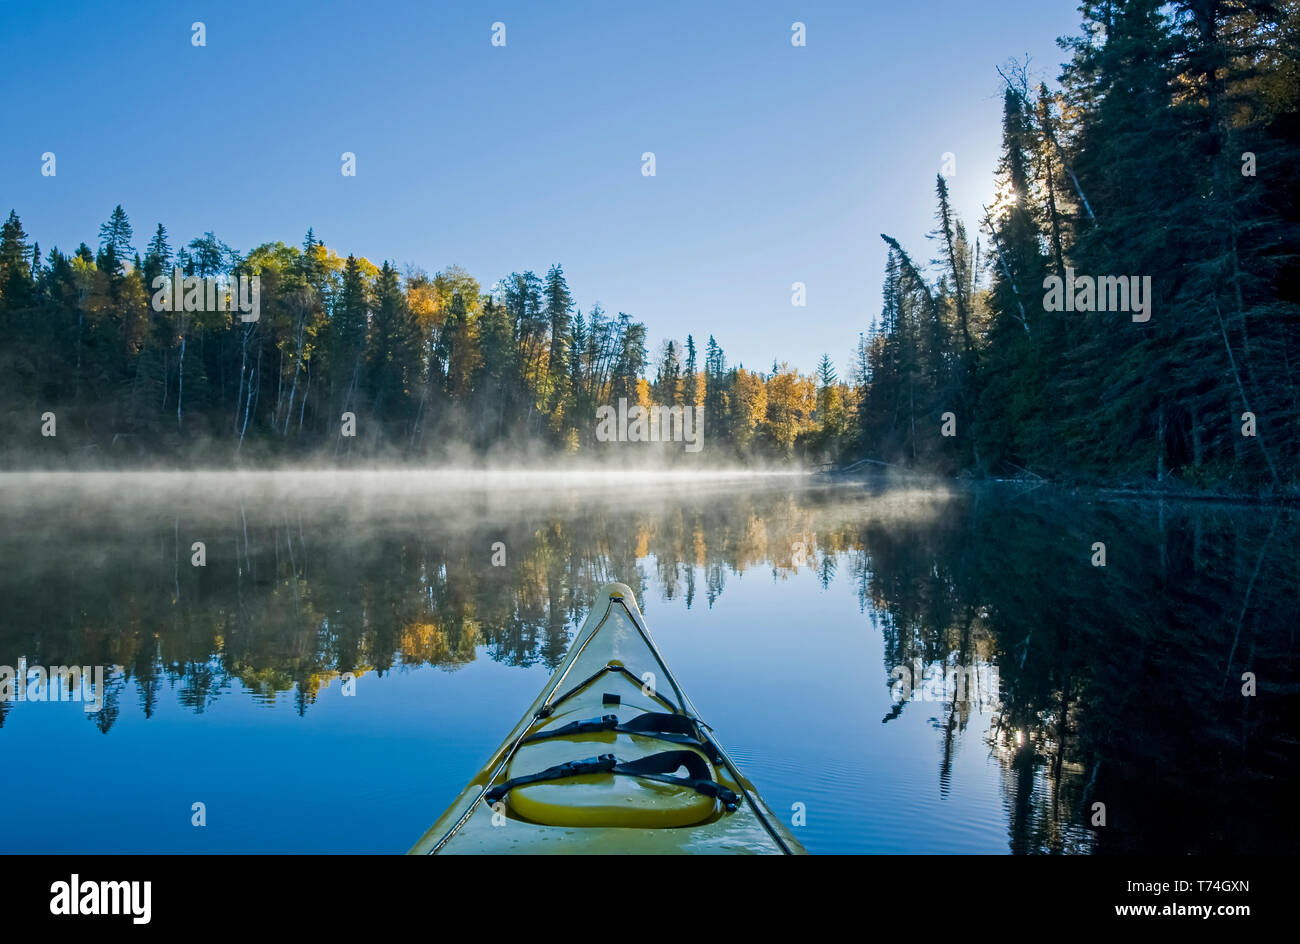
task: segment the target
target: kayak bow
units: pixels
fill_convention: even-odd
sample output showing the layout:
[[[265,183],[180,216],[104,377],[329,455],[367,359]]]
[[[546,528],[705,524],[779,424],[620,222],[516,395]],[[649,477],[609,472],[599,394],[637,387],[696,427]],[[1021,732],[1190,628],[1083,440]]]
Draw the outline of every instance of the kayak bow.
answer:
[[[459,853],[805,854],[804,850],[729,759],[672,676],[650,636],[630,588],[614,582],[603,587],[562,663],[521,721],[443,815],[410,850],[410,854]]]

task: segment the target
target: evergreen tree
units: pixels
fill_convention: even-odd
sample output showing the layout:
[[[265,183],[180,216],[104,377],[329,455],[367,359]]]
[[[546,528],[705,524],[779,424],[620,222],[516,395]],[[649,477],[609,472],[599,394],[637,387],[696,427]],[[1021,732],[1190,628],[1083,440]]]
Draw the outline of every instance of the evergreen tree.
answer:
[[[13,310],[24,307],[29,303],[33,289],[31,271],[29,264],[25,233],[16,212],[12,210],[0,231],[0,304]]]
[[[655,386],[655,398],[657,403],[665,405],[675,405],[681,403],[681,369],[678,350],[675,341],[669,340],[663,344],[658,365],[658,370]]]
[[[700,404],[701,398],[700,380],[698,375],[697,352],[695,343],[692,336],[688,334],[686,341],[686,358],[684,367],[683,388],[683,402],[687,405],[694,407]]]
[[[368,376],[374,413],[382,422],[393,422],[406,416],[407,396],[406,380],[414,362],[411,344],[412,334],[409,312],[396,269],[386,261],[380,270],[374,289],[375,301],[367,348]]]
[[[234,254],[230,247],[216,237],[212,231],[207,231],[200,237],[193,240],[187,245],[192,255],[188,256],[187,275],[195,275],[201,278],[216,276],[228,270]]]
[[[550,340],[547,363],[548,408],[552,414],[562,413],[569,395],[567,346],[570,339],[570,324],[573,301],[560,265],[555,263],[548,271],[545,282],[545,303],[543,316],[549,324]]]
[[[646,366],[646,325],[632,321],[629,315],[620,311],[613,336],[618,354],[611,386],[611,400],[615,402],[620,398],[626,397],[631,404],[637,401],[637,383]]]
[[[172,260],[172,253],[163,224],[159,223],[146,249],[145,260],[146,271],[157,275],[165,272],[170,268]]]
[[[729,426],[726,414],[726,365],[723,350],[711,334],[706,345],[704,380],[704,412],[714,430],[724,430]]]
[[[113,278],[123,274],[126,261],[130,259],[134,253],[131,243],[133,231],[126,214],[119,203],[115,208],[107,222],[101,225],[99,233],[100,241],[100,251],[96,262],[99,269]]]
[[[370,307],[370,291],[356,256],[349,255],[345,262],[339,293],[335,300],[329,325],[327,353],[334,399],[339,411],[354,409],[356,393],[361,389],[364,379],[364,358]]]
[[[568,428],[574,432],[578,446],[586,445],[590,438],[583,433],[587,426],[587,418],[593,415],[594,406],[586,386],[586,378],[584,361],[587,342],[587,327],[582,312],[578,310],[571,321],[569,338],[566,347],[568,362],[568,378],[567,387],[569,399],[567,414]]]
[[[996,214],[986,218],[996,260],[988,302],[992,314],[978,408],[980,448],[991,471],[1003,472],[1006,464],[1016,467],[1035,466],[1048,459],[1053,448],[1046,387],[1063,334],[1062,314],[1044,312],[1042,285],[1051,263],[1042,250],[1043,241],[1033,209],[1036,195],[1031,175],[1032,157],[1037,146],[1027,100],[1021,90],[1009,86],[1004,94],[1003,151],[998,173],[1000,196]]]
[[[546,334],[550,324],[544,314],[542,300],[544,285],[541,279],[530,270],[523,273],[513,273],[505,279],[504,304],[513,322],[514,341],[522,353],[519,359],[520,383],[534,396],[544,388],[541,365],[547,351]]]
[[[817,377],[820,387],[824,389],[834,386],[838,381],[837,375],[832,362],[827,353],[824,353],[819,362],[816,372]]]
[[[489,297],[484,301],[480,322],[480,345],[482,357],[475,386],[480,393],[477,403],[479,420],[478,424],[484,443],[497,441],[507,433],[507,417],[514,417],[518,400],[518,349],[515,343],[513,318],[506,306]]]

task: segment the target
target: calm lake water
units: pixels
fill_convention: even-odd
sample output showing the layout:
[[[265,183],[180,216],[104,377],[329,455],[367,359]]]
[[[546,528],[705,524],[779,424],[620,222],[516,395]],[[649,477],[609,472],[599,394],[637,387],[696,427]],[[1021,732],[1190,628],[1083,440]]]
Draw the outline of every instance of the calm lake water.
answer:
[[[1022,853],[1297,852],[1297,611],[1300,600],[1297,515],[1276,509],[1121,501],[1010,487],[924,489],[829,486],[784,476],[722,481],[588,478],[554,475],[166,475],[0,476],[0,666],[108,665],[105,706],[90,714],[80,702],[0,701],[0,850],[7,852],[404,852],[448,805],[540,691],[604,581],[629,583],[670,667],[729,752],[778,814],[807,810],[795,833],[812,853]],[[192,566],[193,542],[205,543],[206,567]],[[1242,695],[1242,673],[1254,672],[1257,695]],[[197,802],[206,804],[206,827],[190,825]],[[1093,566],[1094,542],[1105,543],[1106,567]],[[341,674],[354,673],[356,694],[346,697]],[[1091,825],[1101,802],[1106,825]]]

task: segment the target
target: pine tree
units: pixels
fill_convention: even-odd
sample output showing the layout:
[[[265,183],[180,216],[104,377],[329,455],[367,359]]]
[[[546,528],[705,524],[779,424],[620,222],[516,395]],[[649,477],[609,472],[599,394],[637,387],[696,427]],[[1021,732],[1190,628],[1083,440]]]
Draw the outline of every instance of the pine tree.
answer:
[[[324,244],[314,236],[314,229],[310,227],[304,238],[301,254],[298,258],[297,273],[304,283],[315,291],[319,295],[323,295],[324,282],[326,277],[326,272],[322,260],[324,252]]]
[[[216,276],[228,270],[233,254],[231,247],[215,237],[213,231],[207,231],[200,237],[193,240],[187,245],[192,254],[189,259],[193,271],[189,273],[203,278]]]
[[[637,401],[637,385],[646,364],[646,327],[643,323],[632,322],[629,315],[620,311],[612,334],[618,352],[611,384],[611,400],[615,402],[621,398],[627,398],[630,404]]]
[[[15,211],[11,210],[8,218],[0,230],[0,304],[14,311],[30,303],[33,287],[26,242],[26,235]]]
[[[681,369],[677,345],[672,339],[663,343],[658,364],[658,370],[655,386],[655,398],[657,403],[665,405],[675,405],[681,403]]]
[[[1084,35],[1070,44],[1074,55],[1063,76],[1065,103],[1080,116],[1068,143],[1069,162],[1094,212],[1075,217],[1068,260],[1077,272],[1089,275],[1151,275],[1155,314],[1150,325],[1135,324],[1127,311],[1083,311],[1072,314],[1073,343],[1052,383],[1051,403],[1075,428],[1093,431],[1072,444],[1070,463],[1105,476],[1149,475],[1162,480],[1169,468],[1171,440],[1185,423],[1203,424],[1207,414],[1224,414],[1226,390],[1216,383],[1206,394],[1195,391],[1198,380],[1178,378],[1176,364],[1212,365],[1227,374],[1223,346],[1204,324],[1190,322],[1168,307],[1177,271],[1201,250],[1170,238],[1203,212],[1200,173],[1169,173],[1170,167],[1188,171],[1201,163],[1183,124],[1185,110],[1172,107],[1173,66],[1179,49],[1159,0],[1132,0],[1122,5],[1084,3]]]
[[[543,316],[550,325],[550,344],[548,356],[549,405],[552,411],[561,407],[568,395],[567,370],[567,347],[570,337],[570,323],[573,301],[560,265],[555,263],[548,270],[545,283],[545,307]]]
[[[152,288],[154,279],[161,275],[166,275],[170,277],[170,271],[172,256],[165,228],[159,223],[153,236],[147,246],[143,264],[145,285]]]
[[[513,318],[506,306],[489,297],[484,301],[479,323],[481,359],[476,380],[478,425],[482,437],[481,444],[496,441],[506,434],[508,417],[513,417],[517,407],[518,365],[519,352],[515,341]]]
[[[438,348],[438,359],[444,366],[446,390],[449,397],[456,400],[465,400],[472,392],[475,374],[478,369],[481,357],[476,344],[468,305],[461,292],[455,292],[452,297],[443,328],[439,333]]]
[[[961,346],[960,353],[961,369],[958,384],[958,397],[965,407],[966,421],[973,429],[978,429],[977,418],[972,407],[977,401],[977,382],[978,356],[972,330],[973,305],[970,295],[970,285],[966,274],[972,269],[963,225],[952,215],[946,181],[941,174],[936,176],[937,214],[943,253],[941,261],[946,265],[945,277],[951,278],[951,296]],[[974,436],[966,436],[966,442],[975,442]]]
[[[711,334],[706,345],[705,360],[703,404],[706,417],[713,430],[726,430],[730,424],[726,412],[726,368],[724,352]]]
[[[120,203],[115,208],[107,222],[100,227],[100,253],[96,261],[98,268],[112,277],[117,277],[123,274],[126,261],[135,253],[130,243],[134,232]]]
[[[373,314],[367,346],[367,367],[374,413],[382,422],[391,423],[405,417],[408,404],[406,381],[414,363],[411,341],[413,333],[409,312],[396,269],[385,261],[375,282]]]
[[[1005,463],[1018,468],[1042,463],[1049,458],[1053,445],[1046,387],[1057,349],[1064,334],[1061,314],[1043,312],[1042,283],[1049,266],[1034,211],[1035,199],[1043,190],[1034,188],[1031,172],[1036,143],[1027,101],[1021,89],[1008,86],[1004,94],[1003,153],[998,172],[999,206],[985,221],[992,241],[995,263],[988,303],[991,314],[988,351],[983,364],[978,405],[980,448],[990,469],[1000,473]]]
[[[822,457],[833,459],[838,457],[849,437],[849,418],[845,410],[844,399],[836,371],[828,354],[824,353],[816,369],[816,382],[815,405],[818,427],[810,440],[811,449]]]
[[[824,389],[835,385],[838,381],[837,375],[832,362],[827,353],[824,353],[819,362],[816,373],[820,386]]]
[[[684,368],[685,373],[683,379],[683,402],[687,405],[694,407],[700,404],[701,396],[700,382],[698,374],[697,355],[696,346],[692,336],[688,334],[686,341],[686,358]]]
[[[567,385],[569,400],[567,412],[567,425],[576,437],[579,447],[586,445],[589,440],[588,435],[584,432],[587,428],[586,419],[593,414],[594,405],[586,388],[585,353],[587,342],[587,327],[582,312],[577,310],[571,323],[569,338],[566,347],[568,359],[568,381]]]
[[[540,366],[547,349],[546,338],[549,322],[544,318],[542,300],[544,283],[532,270],[523,273],[513,273],[504,280],[503,302],[513,322],[514,339],[521,352],[519,360],[520,381],[533,397],[544,388]]]
[[[334,302],[328,330],[327,355],[335,402],[339,412],[355,408],[355,395],[363,383],[366,337],[370,308],[370,292],[358,260],[350,254],[345,262],[339,293]]]

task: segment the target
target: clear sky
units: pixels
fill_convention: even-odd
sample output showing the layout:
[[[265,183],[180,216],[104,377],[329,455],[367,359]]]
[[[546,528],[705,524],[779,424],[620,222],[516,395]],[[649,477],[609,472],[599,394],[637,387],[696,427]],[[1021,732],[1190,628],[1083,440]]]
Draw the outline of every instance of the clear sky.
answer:
[[[508,272],[562,263],[579,306],[626,312],[648,324],[651,354],[665,337],[716,335],[730,362],[767,370],[775,357],[809,372],[825,350],[846,377],[856,339],[879,309],[884,232],[897,236],[919,261],[933,257],[934,177],[944,151],[956,154],[957,175],[949,182],[957,208],[971,230],[991,191],[1000,138],[1000,82],[994,66],[1027,54],[1042,77],[1054,79],[1064,56],[1054,40],[1078,29],[1075,0],[888,0],[715,3],[311,2],[7,3],[0,12],[0,213],[14,207],[44,251],[97,242],[98,227],[120,202],[131,218],[140,249],[161,220],[175,245],[210,229],[241,252],[275,238],[298,244],[309,226],[335,251],[436,269],[460,263],[487,286]],[[791,306],[791,282],[807,285],[807,307]],[[41,154],[56,153],[57,177],[41,177]],[[791,23],[806,23],[807,46],[791,46]],[[191,23],[205,23],[207,46],[191,45]],[[356,177],[339,172],[344,151],[356,153]],[[657,176],[643,177],[641,155],[654,151]],[[496,21],[506,23],[506,46],[490,44]]]

